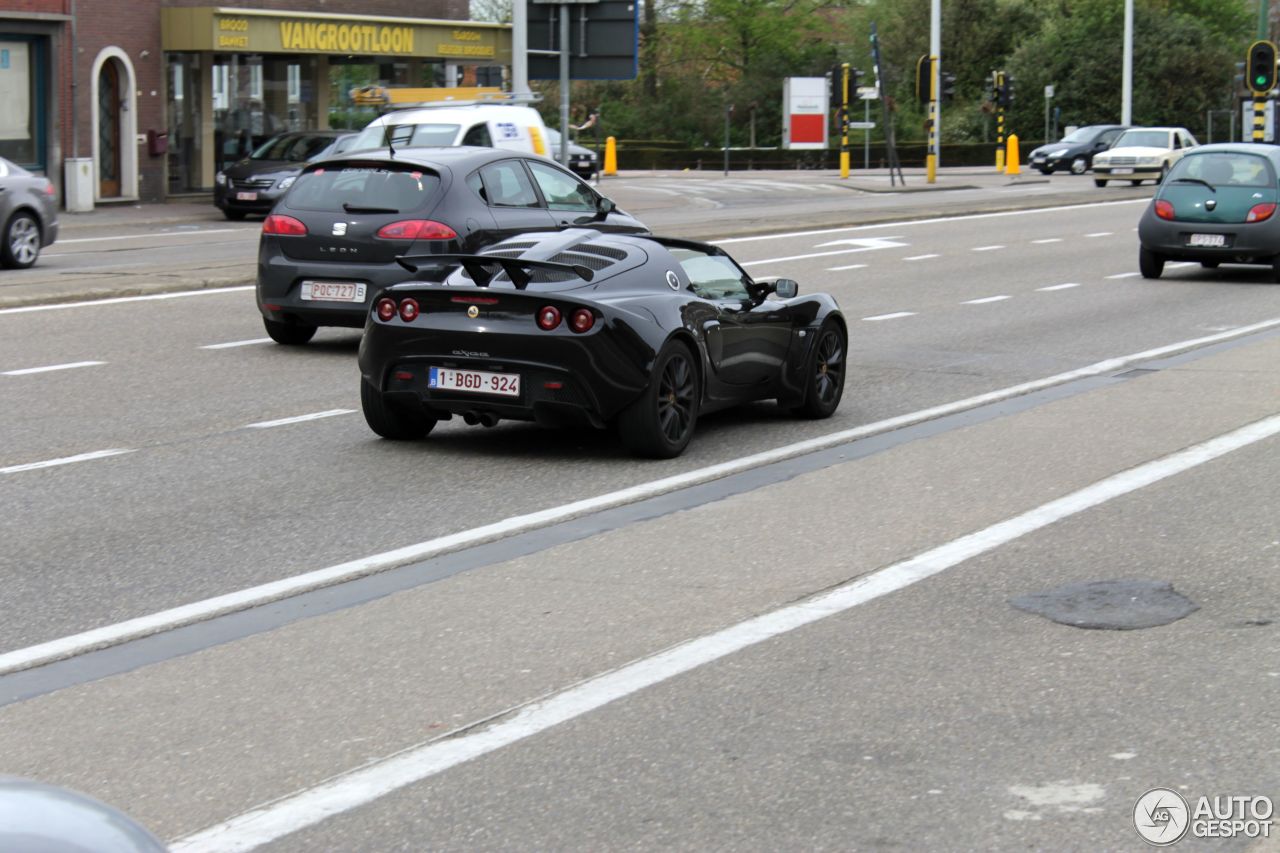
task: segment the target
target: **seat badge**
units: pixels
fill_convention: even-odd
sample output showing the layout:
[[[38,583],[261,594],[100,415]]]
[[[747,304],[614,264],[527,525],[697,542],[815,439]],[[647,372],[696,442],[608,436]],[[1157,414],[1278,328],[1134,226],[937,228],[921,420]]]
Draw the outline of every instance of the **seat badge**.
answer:
[[[474,319],[478,317],[480,313],[479,308],[474,305],[470,305],[467,310],[467,314],[469,318]]]
[[[332,236],[345,236],[347,232],[347,222],[335,222],[332,227]]]

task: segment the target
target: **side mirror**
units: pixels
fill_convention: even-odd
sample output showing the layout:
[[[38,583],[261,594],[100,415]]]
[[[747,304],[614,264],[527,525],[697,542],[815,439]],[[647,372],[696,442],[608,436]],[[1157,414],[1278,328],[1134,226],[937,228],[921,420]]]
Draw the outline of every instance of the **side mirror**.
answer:
[[[601,196],[597,204],[597,210],[602,215],[606,215],[613,212],[617,209],[617,204],[607,197]]]
[[[796,281],[785,278],[770,278],[755,279],[751,288],[757,300],[762,302],[771,293],[775,294],[782,299],[789,299],[795,297],[798,293],[798,285]]]

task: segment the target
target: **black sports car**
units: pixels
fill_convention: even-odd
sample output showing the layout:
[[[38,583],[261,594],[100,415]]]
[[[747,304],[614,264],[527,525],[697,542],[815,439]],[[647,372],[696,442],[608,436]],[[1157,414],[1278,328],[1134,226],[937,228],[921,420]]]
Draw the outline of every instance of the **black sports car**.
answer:
[[[821,292],[798,298],[796,282],[786,279],[753,279],[720,248],[692,241],[571,229],[562,232],[518,234],[477,254],[447,256],[461,267],[439,281],[409,281],[388,288],[373,306],[359,350],[362,408],[372,431],[388,439],[421,439],[440,421],[459,414],[469,424],[494,425],[501,419],[616,427],[626,448],[640,455],[667,458],[679,455],[689,443],[700,413],[754,400],[774,398],[804,418],[824,418],[833,414],[841,400],[846,365],[847,327],[834,298]],[[441,256],[402,257],[405,267],[444,260]]]
[[[395,259],[406,254],[469,253],[517,233],[583,226],[605,231],[648,233],[647,227],[621,210],[570,171],[543,157],[500,149],[461,146],[350,152],[311,163],[264,223],[259,245],[257,299],[268,335],[281,344],[305,344],[320,326],[362,327],[381,288],[412,277]]]

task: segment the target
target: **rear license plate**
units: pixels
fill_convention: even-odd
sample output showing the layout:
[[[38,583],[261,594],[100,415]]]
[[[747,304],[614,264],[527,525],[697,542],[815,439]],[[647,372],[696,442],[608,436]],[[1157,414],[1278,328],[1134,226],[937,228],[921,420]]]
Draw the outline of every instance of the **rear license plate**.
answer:
[[[432,367],[429,372],[429,387],[434,389],[516,397],[520,394],[520,375],[468,370],[460,370]]]
[[[1132,174],[1134,170],[1131,168],[1113,168],[1110,173],[1114,175],[1127,174]]]
[[[240,201],[256,201],[258,198],[258,192],[248,192],[242,191],[236,193],[236,199]]]
[[[366,288],[365,283],[321,282],[302,282],[301,287],[301,299],[305,301],[327,301],[361,303],[365,302]]]
[[[1226,243],[1225,235],[1221,234],[1198,234],[1194,233],[1189,235],[1188,246],[1219,247],[1225,247]]]

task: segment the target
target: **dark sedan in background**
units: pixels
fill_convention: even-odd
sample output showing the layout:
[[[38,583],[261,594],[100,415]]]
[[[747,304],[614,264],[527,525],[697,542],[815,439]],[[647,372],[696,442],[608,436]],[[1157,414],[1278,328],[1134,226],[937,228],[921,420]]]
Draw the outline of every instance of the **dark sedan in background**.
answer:
[[[1280,194],[1280,146],[1267,144],[1226,143],[1201,146],[1187,152],[1171,168],[1139,222],[1139,266],[1145,278],[1159,278],[1167,261],[1198,261],[1203,267],[1212,269],[1223,263],[1257,264],[1273,267],[1275,279],[1280,282],[1280,215],[1276,215]]]
[[[229,220],[240,220],[249,214],[266,215],[294,182],[307,162],[347,150],[353,145],[359,134],[351,131],[309,131],[285,133],[272,137],[248,156],[215,175],[214,202]]]
[[[269,335],[281,344],[302,344],[311,339],[317,326],[363,327],[373,298],[384,288],[411,277],[396,261],[397,256],[471,252],[516,233],[584,226],[603,231],[647,233],[648,229],[568,170],[540,156],[490,148],[459,146],[355,152],[310,164],[264,223],[259,249],[257,300]]]
[[[1069,171],[1073,174],[1083,174],[1091,169],[1094,155],[1111,147],[1127,127],[1122,125],[1093,125],[1078,128],[1059,141],[1041,146],[1032,151],[1028,163],[1045,175],[1058,171]]]
[[[0,224],[0,266],[7,268],[27,268],[34,264],[43,248],[55,242],[59,228],[58,207],[55,188],[47,178],[33,174],[0,156]]]
[[[588,180],[594,177],[598,170],[598,160],[595,152],[581,145],[570,140],[568,147],[568,168],[584,180]],[[558,130],[548,127],[546,131],[549,155],[553,159],[559,162],[561,153],[561,136]]]

